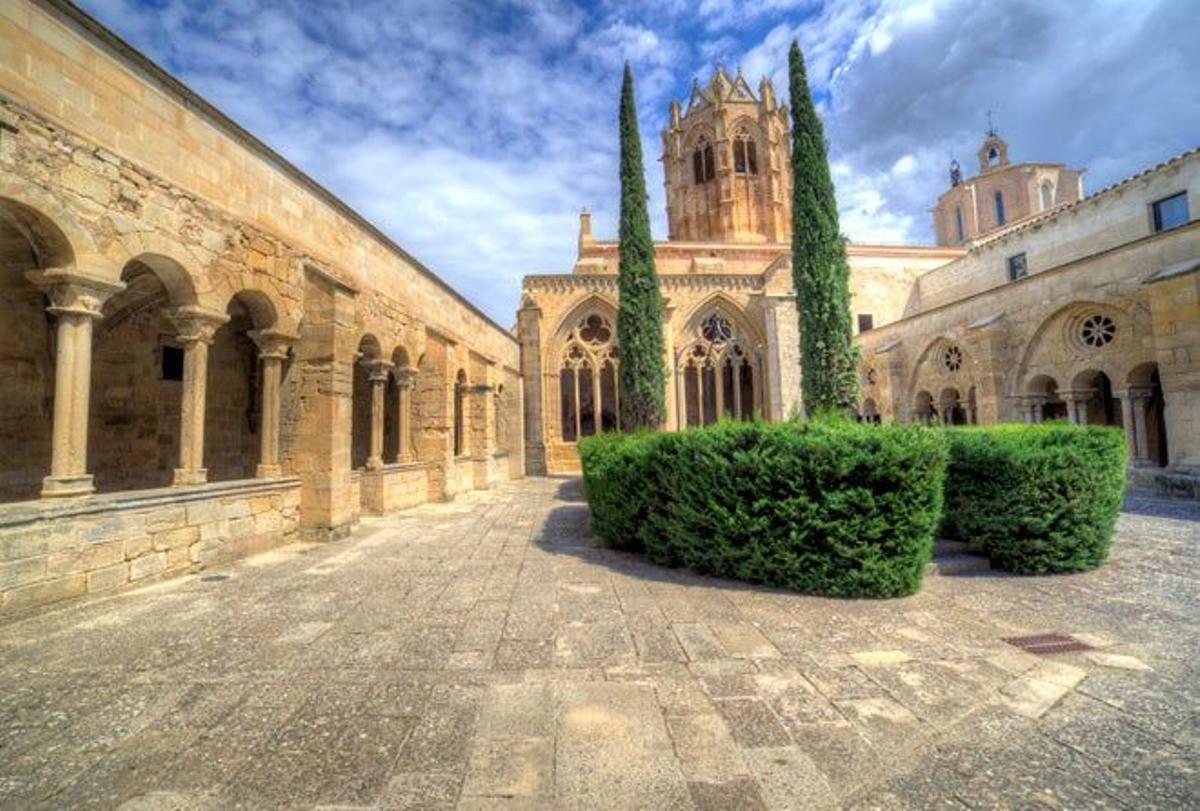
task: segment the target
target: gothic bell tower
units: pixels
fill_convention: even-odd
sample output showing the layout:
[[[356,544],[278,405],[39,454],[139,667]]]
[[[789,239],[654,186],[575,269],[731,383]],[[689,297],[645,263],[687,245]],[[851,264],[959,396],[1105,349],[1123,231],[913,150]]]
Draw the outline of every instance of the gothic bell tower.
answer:
[[[791,197],[790,145],[787,107],[777,105],[772,83],[764,77],[756,96],[740,72],[733,79],[719,66],[707,84],[695,82],[685,111],[679,102],[671,101],[668,127],[662,132],[664,171],[670,241],[696,242],[785,243],[791,239]]]

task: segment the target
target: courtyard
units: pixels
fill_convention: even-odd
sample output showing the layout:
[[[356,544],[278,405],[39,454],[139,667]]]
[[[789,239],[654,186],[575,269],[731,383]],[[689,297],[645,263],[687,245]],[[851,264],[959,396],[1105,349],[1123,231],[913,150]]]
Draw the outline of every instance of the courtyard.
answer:
[[[1192,504],[1131,498],[1119,522],[1112,560],[1098,571],[1076,576],[1021,578],[992,574],[979,559],[942,547],[919,595],[891,601],[821,599],[666,570],[599,546],[589,533],[587,509],[576,479],[530,479],[362,523],[350,539],[333,544],[287,546],[222,567],[0,625],[0,807],[183,809],[244,807],[513,808],[670,808],[1185,807],[1197,804],[1197,700],[1199,511]],[[1090,649],[1050,655],[1027,653],[1005,639],[1045,633],[1066,633]]]

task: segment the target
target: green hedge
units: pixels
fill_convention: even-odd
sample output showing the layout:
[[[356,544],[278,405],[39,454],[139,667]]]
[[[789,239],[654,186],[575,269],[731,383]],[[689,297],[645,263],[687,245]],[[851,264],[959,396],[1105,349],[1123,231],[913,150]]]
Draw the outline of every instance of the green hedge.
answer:
[[[983,547],[994,566],[1017,573],[1037,574],[1081,571],[1097,567],[1106,559],[1125,487],[1126,446],[1119,428],[1048,423],[1035,425],[1014,424],[948,429],[951,454],[946,481],[944,530]]]
[[[805,423],[728,423],[675,433],[610,434],[589,438],[579,444],[594,531],[610,546],[643,552],[661,564],[823,595],[889,597],[910,594],[919,589],[942,508],[942,485],[947,462],[946,440],[941,432],[910,426],[872,426],[822,419]]]

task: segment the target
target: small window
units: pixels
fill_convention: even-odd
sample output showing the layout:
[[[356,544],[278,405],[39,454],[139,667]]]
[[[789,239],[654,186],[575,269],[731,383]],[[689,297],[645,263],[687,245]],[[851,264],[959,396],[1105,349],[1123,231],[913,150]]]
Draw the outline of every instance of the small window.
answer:
[[[857,315],[858,325],[858,329],[859,333],[864,333],[873,329],[873,315],[868,313],[861,313]]]
[[[163,345],[161,354],[162,380],[167,381],[182,381],[184,374],[184,349],[175,346]]]
[[[997,190],[994,194],[994,199],[996,220],[997,226],[1003,226],[1006,222],[1005,208],[1003,196],[1001,191]]]
[[[1042,182],[1040,189],[1041,207],[1043,211],[1050,209],[1053,204],[1053,184],[1048,180]]]
[[[957,234],[957,240],[960,242],[964,241],[965,237],[964,227],[961,206],[956,206],[955,215]]]
[[[1027,261],[1026,254],[1023,252],[1007,258],[1008,273],[1010,281],[1015,281],[1027,276]]]
[[[1153,224],[1155,233],[1172,229],[1187,224],[1190,219],[1187,196],[1187,192],[1182,192],[1152,203]]]

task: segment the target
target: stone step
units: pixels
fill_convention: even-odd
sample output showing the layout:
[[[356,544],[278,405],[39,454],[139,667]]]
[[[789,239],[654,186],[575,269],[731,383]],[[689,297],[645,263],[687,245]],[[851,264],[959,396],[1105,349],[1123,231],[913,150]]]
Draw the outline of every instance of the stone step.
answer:
[[[987,558],[978,554],[952,553],[936,555],[928,566],[927,573],[934,575],[960,575],[987,572],[991,570],[990,564]]]
[[[933,552],[934,556],[945,554],[975,554],[981,551],[978,546],[964,541],[941,538],[935,538],[933,546]]]

